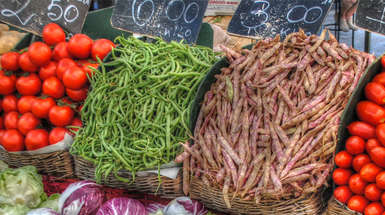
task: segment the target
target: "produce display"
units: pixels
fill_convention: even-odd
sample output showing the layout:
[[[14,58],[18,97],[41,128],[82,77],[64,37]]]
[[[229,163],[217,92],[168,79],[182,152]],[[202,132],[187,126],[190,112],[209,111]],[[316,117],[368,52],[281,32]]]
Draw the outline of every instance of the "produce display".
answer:
[[[375,76],[365,87],[364,92],[366,99],[357,104],[355,113],[359,119],[346,126],[351,136],[345,140],[344,149],[336,154],[335,159],[336,168],[333,173],[333,181],[337,186],[334,192],[334,198],[340,202],[347,205],[349,209],[369,215],[382,214],[385,210],[385,192],[383,191],[385,187],[385,110],[385,73],[384,71]],[[384,69],[385,67],[385,56],[381,61]]]
[[[4,53],[8,52],[17,45],[18,42],[26,35],[25,33],[21,33],[17,31],[10,30],[8,25],[0,23],[0,55],[4,54]]]
[[[96,60],[104,58],[114,46],[111,41],[104,39],[94,41],[84,34],[76,34],[66,42],[65,33],[59,25],[52,23],[45,26],[43,32],[43,42],[39,41],[33,42],[29,47],[18,52],[7,52],[1,56],[0,87],[0,92],[2,96],[0,109],[4,112],[0,117],[0,144],[8,151],[13,152],[27,150],[34,150],[58,143],[64,139],[65,134],[73,134],[82,124],[79,114],[82,102],[86,99],[88,90],[88,78],[92,76],[91,68],[98,67]]]
[[[227,207],[231,207],[231,198],[237,196],[245,200],[253,200],[257,202],[263,197],[297,196],[306,193],[314,192],[325,184],[332,167],[332,157],[335,150],[336,138],[340,115],[359,79],[365,70],[373,61],[374,57],[338,43],[331,34],[329,40],[324,40],[325,30],[319,38],[315,35],[307,36],[302,31],[288,35],[282,43],[279,38],[258,41],[251,50],[244,50],[240,53],[223,47],[230,64],[228,68],[221,68],[221,74],[216,75],[217,80],[206,94],[198,117],[194,133],[194,145],[183,144],[185,151],[177,157],[176,162],[184,162],[184,191],[188,192],[188,174],[201,179],[205,184],[222,189]]]
[[[181,152],[181,147],[177,142],[183,142],[189,139],[188,128],[190,105],[194,97],[199,84],[216,59],[214,52],[207,47],[191,46],[175,42],[167,43],[159,39],[152,43],[148,43],[133,37],[125,38],[119,36],[116,40],[118,46],[112,50],[111,56],[106,63],[100,62],[100,70],[95,70],[90,80],[91,89],[81,111],[81,116],[85,126],[80,129],[71,148],[71,152],[93,162],[96,166],[95,174],[98,182],[103,175],[107,176],[112,172],[121,181],[131,182],[130,179],[120,177],[115,173],[122,169],[130,171],[135,179],[135,173],[141,170],[159,168],[163,164],[167,164],[175,159],[177,153]]]

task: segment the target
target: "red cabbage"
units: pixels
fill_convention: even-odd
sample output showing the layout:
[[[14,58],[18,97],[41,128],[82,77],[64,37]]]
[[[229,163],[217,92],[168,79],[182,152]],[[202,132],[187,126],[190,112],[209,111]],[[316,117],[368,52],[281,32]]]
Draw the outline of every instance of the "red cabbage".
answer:
[[[150,204],[145,207],[147,214],[155,214],[159,211],[162,212],[162,211],[165,206],[161,204],[157,203],[152,203]]]
[[[80,182],[72,183],[67,188],[62,194],[59,199],[59,212],[63,215],[91,215],[95,214],[98,208],[102,205],[104,197],[104,193],[101,189],[101,186],[93,182],[89,181],[82,181]]]
[[[60,214],[55,211],[49,208],[38,208],[40,209],[35,209],[28,212],[27,215],[58,215]]]
[[[197,201],[191,199],[187,197],[178,197],[169,203],[163,210],[163,214],[166,215],[204,215],[208,212],[207,211],[202,204]]]
[[[104,203],[103,205],[98,211],[96,215],[145,215],[147,214],[144,206],[140,201],[134,199],[126,198],[122,198],[124,197],[120,198],[114,198]]]

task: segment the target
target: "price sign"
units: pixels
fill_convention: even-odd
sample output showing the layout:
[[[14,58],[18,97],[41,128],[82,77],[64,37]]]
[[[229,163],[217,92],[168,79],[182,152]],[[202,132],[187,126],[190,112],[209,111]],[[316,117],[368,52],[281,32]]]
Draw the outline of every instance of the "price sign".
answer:
[[[289,0],[285,1],[279,0],[242,0],[239,5],[228,27],[228,33],[253,38],[270,38],[274,37],[279,33],[283,39],[287,35],[293,32],[297,32],[301,28],[308,34],[313,34],[317,33],[333,3],[333,0]]]
[[[208,0],[118,0],[113,12],[111,19],[112,26],[119,29],[150,36],[158,36],[167,41],[179,41],[184,40],[190,44],[196,42],[202,22],[203,17],[208,4]]]
[[[379,33],[385,35],[385,3],[384,1],[374,0],[361,0],[360,2],[359,0],[358,8],[356,14],[355,24],[360,28],[364,29],[368,31]]]
[[[90,6],[90,0],[0,0],[0,20],[8,24],[18,27],[35,34],[41,34],[44,26],[49,23],[54,22],[58,24],[67,31],[73,33],[80,33]]]

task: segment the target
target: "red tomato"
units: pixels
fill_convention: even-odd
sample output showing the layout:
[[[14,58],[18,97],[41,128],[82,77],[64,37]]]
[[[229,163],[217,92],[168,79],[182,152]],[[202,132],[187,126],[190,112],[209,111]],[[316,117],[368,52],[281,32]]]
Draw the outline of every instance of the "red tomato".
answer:
[[[372,163],[368,163],[361,168],[360,173],[361,178],[365,180],[367,182],[374,182],[376,181],[376,177],[382,170],[381,168],[376,165]]]
[[[8,71],[17,71],[19,68],[19,60],[20,54],[16,52],[10,52],[3,54],[1,57],[1,62],[0,60],[1,66],[1,68]]]
[[[32,105],[36,98],[35,96],[22,96],[18,101],[17,106],[19,113],[22,113],[31,112],[32,108]]]
[[[352,136],[348,138],[345,143],[346,151],[354,155],[362,153],[365,151],[365,140],[360,137],[356,136]]]
[[[65,90],[64,86],[60,80],[58,78],[54,77],[51,77],[44,80],[42,89],[43,93],[43,94],[47,95],[56,99],[62,98],[63,97],[65,92],[63,91]]]
[[[37,128],[37,127],[40,123],[40,120],[35,116],[31,113],[29,112],[24,114],[19,118],[18,123],[18,129],[21,133],[25,135],[26,134],[30,131]]]
[[[115,46],[115,44],[111,41],[107,39],[99,39],[95,41],[92,46],[92,57],[96,62],[97,58],[98,58],[103,61],[103,60],[108,54]]]
[[[379,173],[376,177],[376,182],[377,186],[381,189],[385,189],[385,171],[383,171]]]
[[[371,81],[379,83],[385,86],[385,72],[382,72],[378,74],[373,78],[373,80]]]
[[[334,170],[333,173],[332,177],[335,184],[340,185],[344,185],[348,184],[349,180],[349,179],[352,174],[351,170],[348,169],[338,168]]]
[[[67,48],[67,42],[59,42],[55,47],[53,51],[53,59],[57,61],[58,61],[65,58],[71,58],[71,56],[68,51]]]
[[[71,124],[71,126],[74,128],[70,128],[70,130],[72,134],[76,134],[76,133],[79,129],[80,128],[84,125],[83,124],[80,118],[74,118]]]
[[[82,65],[82,69],[85,71],[88,76],[88,77],[92,77],[93,73],[94,75],[94,70],[93,72],[92,68],[97,69],[99,65],[100,64],[87,62]]]
[[[353,159],[352,163],[353,169],[357,172],[359,172],[363,166],[371,162],[371,161],[368,155],[366,154],[362,154],[355,156]]]
[[[2,138],[5,132],[5,130],[0,130],[0,145],[2,145]]]
[[[4,130],[4,121],[2,116],[0,116],[0,132],[3,128]],[[1,141],[1,136],[0,139]]]
[[[8,95],[4,97],[2,101],[2,108],[4,112],[18,111],[17,110],[17,104],[18,98],[17,100],[16,96],[12,95]]]
[[[54,23],[50,23],[44,26],[42,34],[44,42],[48,44],[49,45],[54,45],[59,43],[65,41],[66,38],[65,33],[61,27],[58,24]]]
[[[350,168],[352,163],[353,158],[352,155],[345,151],[340,151],[335,157],[335,163],[338,167],[343,168]]]
[[[30,60],[28,52],[25,52],[21,54],[19,58],[19,65],[22,70],[26,72],[36,72],[38,70],[38,66],[37,66],[31,62],[33,61]]]
[[[355,195],[350,198],[348,202],[348,208],[354,211],[360,212],[363,213],[364,211],[364,210],[368,204],[368,200],[362,196],[358,195]]]
[[[73,101],[78,102],[84,101],[87,97],[88,89],[86,86],[85,88],[83,88],[79,90],[74,90],[67,88],[66,89],[66,93]]]
[[[67,48],[70,54],[75,57],[80,59],[84,59],[89,57],[91,52],[93,40],[84,34],[76,34],[69,40]]]
[[[381,105],[385,104],[385,86],[376,82],[369,82],[365,87],[365,95],[367,99],[379,105]]]
[[[54,76],[56,76],[56,71],[57,63],[53,61],[50,62],[46,65],[40,68],[39,72],[39,76],[43,81],[48,78]]]
[[[6,130],[3,134],[1,142],[3,146],[6,150],[11,152],[22,151],[24,150],[24,140],[23,136],[18,130],[14,129],[8,129],[10,130]]]
[[[348,186],[341,186],[337,187],[334,191],[334,195],[335,199],[339,201],[340,202],[345,204],[350,198],[352,196],[352,192],[350,190]]]
[[[63,58],[65,59],[62,59],[58,62],[56,71],[57,77],[61,80],[63,79],[63,75],[64,73],[67,69],[77,65],[74,60],[67,58]]]
[[[87,83],[88,80],[85,72],[79,67],[70,67],[72,68],[68,68],[63,75],[63,82],[65,87],[74,90],[79,90],[84,87]]]
[[[366,207],[364,211],[364,215],[381,215],[384,211],[384,207],[380,204],[382,203],[377,202],[373,202],[366,206]]]
[[[347,126],[347,128],[349,132],[352,136],[358,136],[364,139],[375,138],[375,127],[367,123],[360,121],[356,121],[351,123]]]
[[[51,108],[49,112],[49,119],[52,124],[58,127],[63,127],[68,125],[71,123],[74,116],[74,111],[68,106],[55,106]]]
[[[384,55],[381,59],[382,68],[385,68],[385,57]]]
[[[41,89],[41,84],[42,84],[40,79],[36,74],[32,73],[27,76],[22,76],[17,79],[16,84],[16,88],[21,95],[30,96],[31,96],[35,95],[39,93]]]
[[[348,181],[349,187],[352,192],[360,195],[364,193],[364,190],[367,184],[367,182],[359,175],[361,174],[355,174],[351,176]]]
[[[373,138],[369,139],[366,143],[365,150],[369,153],[370,150],[375,147],[379,147],[383,146],[377,139]]]
[[[357,114],[359,119],[363,121],[373,125],[377,125],[385,122],[385,109],[378,105],[372,102],[368,101],[362,101],[357,104],[356,109]]]
[[[52,107],[56,105],[56,103],[54,99],[50,97],[46,97],[48,98],[37,98],[33,104],[32,105],[32,112],[36,117],[43,118],[48,118],[49,111]]]
[[[48,133],[46,130],[42,129],[34,129],[36,130],[32,130],[27,133],[25,139],[25,143],[27,150],[32,151],[30,150],[34,150],[48,146]]]
[[[15,87],[16,83],[16,77],[17,76],[13,75],[8,76],[4,74],[0,74],[0,94],[3,95],[8,95],[12,93],[17,89]]]
[[[52,55],[52,52],[49,46],[46,44],[42,42],[35,42],[31,44],[28,49],[28,54],[30,59],[32,63],[38,66],[43,66],[47,64],[48,64],[51,59]]]
[[[385,146],[385,125],[384,123],[379,125],[376,128],[376,134],[377,138],[383,146],[384,144]]]
[[[373,162],[379,166],[385,168],[385,147],[376,147],[372,149],[369,152],[370,157]]]
[[[19,118],[19,113],[15,111],[11,111],[13,112],[9,112],[4,115],[4,125],[6,129],[17,129],[18,122]]]
[[[49,134],[49,143],[50,145],[55,144],[63,140],[65,136],[66,133],[69,134],[69,132],[66,128],[58,127],[54,127]]]
[[[382,191],[379,187],[376,186],[376,184],[370,184],[365,187],[364,194],[367,199],[371,201],[379,201],[381,197]]]
[[[73,100],[72,102],[69,98],[65,97],[61,99],[60,98],[60,102],[63,104],[66,104],[70,106],[73,104]]]

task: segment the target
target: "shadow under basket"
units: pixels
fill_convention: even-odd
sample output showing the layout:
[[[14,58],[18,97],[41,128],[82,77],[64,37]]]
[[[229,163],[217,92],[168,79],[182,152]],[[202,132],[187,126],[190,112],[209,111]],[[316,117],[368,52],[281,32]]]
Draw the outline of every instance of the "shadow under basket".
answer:
[[[2,160],[10,166],[16,168],[25,166],[30,165],[35,166],[37,169],[39,174],[48,175],[54,176],[58,178],[73,178],[74,174],[73,159],[71,154],[67,151],[59,151],[34,155],[18,154],[8,152],[0,148],[0,160]]]
[[[347,206],[342,204],[342,203],[339,202],[333,197],[329,200],[327,209],[323,215],[359,215],[360,213],[355,212],[347,208]]]
[[[268,214],[288,214],[297,215],[304,214],[312,215],[321,214],[324,208],[324,204],[322,200],[322,191],[301,196],[297,198],[295,197],[282,199],[262,198],[258,204],[253,200],[242,200],[237,197],[231,200],[233,194],[229,192],[229,196],[231,204],[231,208],[227,208],[223,198],[222,190],[214,187],[210,187],[206,185],[199,179],[192,177],[190,185],[190,197],[201,202],[208,208],[218,211],[231,214],[265,215]]]
[[[158,175],[154,173],[150,173],[145,176],[140,176],[136,175],[134,182],[130,184],[123,182],[119,180],[112,174],[108,175],[105,179],[104,175],[101,180],[101,184],[107,186],[114,188],[124,189],[133,192],[139,192],[148,194],[157,195],[163,198],[172,199],[177,197],[184,196],[182,188],[182,170],[180,170],[175,180],[164,176],[160,177],[161,181],[159,186],[159,180]],[[75,173],[76,177],[84,180],[88,180],[95,181],[95,167],[93,163],[84,159],[79,156],[74,156],[75,164]],[[122,171],[122,170],[118,172],[118,176],[126,179],[130,179],[132,177],[128,171]]]

